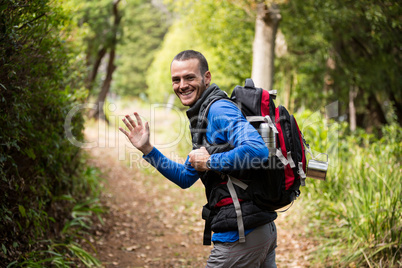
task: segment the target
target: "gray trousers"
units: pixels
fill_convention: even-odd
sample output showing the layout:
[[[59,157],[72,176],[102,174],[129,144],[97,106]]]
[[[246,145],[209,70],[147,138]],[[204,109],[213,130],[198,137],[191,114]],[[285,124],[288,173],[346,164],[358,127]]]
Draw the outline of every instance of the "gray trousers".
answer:
[[[206,268],[213,268],[217,267],[224,268],[234,267],[261,268],[276,268],[275,255],[275,249],[277,245],[277,231],[274,221],[257,228],[247,235],[245,243],[239,243],[238,241],[231,243],[225,243],[217,242],[215,243],[208,260]]]

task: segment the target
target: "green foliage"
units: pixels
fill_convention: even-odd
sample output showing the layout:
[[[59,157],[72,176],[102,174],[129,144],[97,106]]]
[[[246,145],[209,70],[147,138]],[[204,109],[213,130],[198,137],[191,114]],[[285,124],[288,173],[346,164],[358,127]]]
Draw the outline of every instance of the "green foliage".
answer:
[[[240,6],[230,1],[219,1],[209,0],[207,1],[197,1],[190,5],[187,9],[183,9],[181,13],[185,16],[183,19],[188,26],[189,24],[202,41],[205,47],[210,50],[215,57],[212,60],[211,65],[215,67],[213,74],[219,78],[219,86],[223,89],[230,92],[237,84],[243,84],[245,79],[251,77],[252,55],[252,45],[254,38],[255,19],[254,14],[249,14]]]
[[[242,8],[227,1],[184,1],[174,1],[171,7],[174,11],[179,12],[180,16],[169,29],[161,48],[157,53],[147,74],[148,94],[152,101],[165,102],[168,95],[172,93],[170,78],[170,63],[174,56],[182,50],[191,49],[201,51],[207,59],[212,75],[212,82],[217,84],[225,91],[230,92],[235,85],[244,83],[245,78],[250,77],[252,60],[252,43],[254,36],[254,19],[249,17]]]
[[[30,245],[32,249],[18,256],[18,259],[9,264],[7,267],[42,267],[46,266],[65,267],[71,267],[81,263],[88,267],[101,267],[100,261],[90,253],[84,249],[76,241],[80,240],[86,242],[90,248],[94,249],[93,245],[82,237],[87,231],[91,229],[93,215],[99,215],[104,212],[102,207],[99,206],[99,200],[96,198],[91,198],[77,195],[76,198],[82,199],[81,204],[70,195],[64,195],[59,197],[55,197],[53,206],[62,206],[59,211],[67,212],[68,208],[72,210],[63,220],[65,223],[60,232],[54,239],[38,240]],[[73,177],[75,192],[86,193],[91,188],[92,190],[91,195],[100,191],[98,170],[92,168],[88,168],[78,177]],[[61,226],[52,223],[50,224],[60,228]],[[48,219],[54,222],[54,219]]]
[[[164,36],[167,31],[168,21],[168,15],[152,5],[150,1],[128,1],[122,9],[123,13],[123,18],[121,23],[122,31],[122,42],[118,45],[117,52],[119,56],[116,63],[117,67],[112,91],[120,95],[138,96],[145,93],[147,88],[146,79],[146,73],[154,57],[155,51],[159,48]]]
[[[78,55],[81,46],[75,42],[71,31],[72,23],[70,10],[62,8],[63,1],[20,1],[2,0],[0,5],[0,124],[2,128],[0,136],[0,219],[0,266],[5,267],[13,260],[16,266],[21,260],[28,260],[30,252],[40,251],[42,246],[47,244],[38,241],[59,235],[57,231],[69,216],[69,211],[78,203],[91,193],[97,183],[91,174],[86,173],[80,149],[71,144],[65,137],[65,120],[69,111],[84,100],[87,94],[83,87],[80,74],[84,71],[82,62]],[[78,140],[83,140],[83,116],[78,112],[72,119],[68,130]],[[70,202],[62,197],[69,196],[78,201]],[[93,189],[88,188],[91,184]]]
[[[402,25],[398,17],[402,10],[400,4],[396,1],[330,1],[303,1],[295,0],[281,5],[282,22],[279,27],[285,36],[289,53],[284,57],[276,60],[277,74],[276,81],[280,81],[280,85],[288,83],[293,87],[292,97],[296,102],[297,107],[303,106],[313,107],[324,100],[328,102],[338,100],[342,103],[348,103],[350,88],[358,89],[358,97],[355,102],[358,114],[366,116],[366,120],[357,121],[362,126],[373,125],[373,109],[378,114],[387,116],[388,123],[393,122],[389,115],[394,109],[402,104],[401,54],[398,47],[402,42],[401,36]],[[378,101],[382,109],[377,109],[369,106],[369,98],[374,96]],[[347,109],[342,105],[342,111]]]
[[[328,152],[330,156],[329,168],[326,182],[308,179],[306,188],[303,188],[303,214],[309,223],[309,232],[321,243],[316,253],[318,262],[336,266],[363,265],[374,267],[398,265],[402,257],[402,225],[400,220],[402,216],[402,204],[400,198],[402,194],[401,176],[402,144],[401,128],[395,125],[385,126],[382,131],[383,137],[379,140],[372,135],[361,133],[350,136],[345,135],[346,126],[320,118],[319,113],[312,114],[307,111],[298,116],[305,136],[313,149],[319,152]]]
[[[280,98],[290,98],[290,102],[286,103],[291,111],[305,107],[318,108],[323,104],[338,100],[341,105],[341,113],[347,113],[348,109],[349,93],[352,89],[358,93],[355,103],[357,109],[358,123],[362,128],[399,121],[402,116],[401,73],[401,55],[400,50],[402,25],[398,16],[401,11],[401,5],[396,1],[384,1],[380,3],[373,1],[304,1],[296,0],[279,2],[282,18],[279,29],[285,36],[287,52],[275,60],[275,88],[281,93]],[[166,81],[169,77],[166,67],[174,55],[181,50],[192,48],[208,54],[214,81],[229,93],[235,84],[243,84],[244,79],[251,75],[252,42],[254,38],[255,6],[253,1],[196,1],[180,0],[178,1],[166,1],[173,14],[179,14],[165,39],[164,44],[147,75],[148,93],[152,100],[164,101],[171,90]]]
[[[101,47],[107,47],[111,45],[112,41],[112,35],[111,33],[113,25],[113,21],[111,20],[112,14],[112,5],[113,1],[109,0],[92,0],[84,1],[72,0],[68,3],[74,6],[74,19],[80,27],[84,28],[86,32],[84,37],[87,46],[86,51],[88,57],[87,60],[91,61]]]
[[[173,94],[170,75],[170,64],[175,55],[181,51],[187,49],[195,49],[196,47],[200,47],[196,36],[191,31],[189,27],[180,22],[177,22],[172,25],[169,30],[164,39],[164,41],[160,50],[156,52],[154,59],[147,73],[146,79],[148,87],[148,95],[151,101],[154,101],[164,103],[168,98],[169,94]],[[186,41],[179,39],[184,37]]]
[[[125,95],[138,96],[141,92],[143,95],[147,87],[145,80],[146,71],[151,63],[155,51],[160,45],[166,32],[169,22],[168,18],[169,14],[163,10],[163,7],[157,7],[149,0],[137,0],[133,1],[123,1],[119,3],[119,12],[122,19],[117,30],[117,44],[116,71],[113,77],[113,81],[111,91],[119,95]],[[96,63],[105,62],[107,51],[112,45],[114,15],[112,11],[113,0],[94,0],[88,1],[70,0],[75,6],[75,14],[74,19],[80,27],[79,31],[86,34],[81,38],[84,42],[84,47],[87,70],[84,72],[87,83],[86,85],[90,91],[91,95],[96,95],[101,87],[103,68],[98,69],[99,74],[92,83],[90,79]]]
[[[82,50],[85,54],[85,68],[82,73],[86,82],[86,87],[88,88],[90,95],[98,92],[102,81],[98,75],[91,85],[90,76],[93,70],[93,66],[98,59],[102,51],[104,51],[103,57],[106,54],[107,50],[113,43],[113,9],[112,11],[113,1],[109,0],[90,0],[86,1],[70,0],[63,6],[70,5],[74,13],[73,21],[79,26],[75,31],[79,33],[77,40],[82,43]]]

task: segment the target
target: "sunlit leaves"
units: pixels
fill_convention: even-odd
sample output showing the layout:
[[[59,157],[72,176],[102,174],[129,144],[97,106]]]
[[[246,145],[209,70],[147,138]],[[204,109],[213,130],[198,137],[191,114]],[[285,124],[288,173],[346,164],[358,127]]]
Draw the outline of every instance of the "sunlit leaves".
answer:
[[[201,51],[206,57],[209,62],[213,82],[218,84],[222,89],[230,92],[236,84],[244,84],[244,79],[250,77],[251,73],[252,53],[252,44],[254,37],[254,17],[245,10],[243,6],[231,1],[191,1],[182,0],[178,1],[170,1],[172,10],[178,13],[177,17],[177,21],[170,29],[164,40],[164,43],[161,50],[157,55],[148,73],[147,81],[149,88],[149,95],[159,100],[165,99],[167,94],[171,92],[169,69],[172,58],[180,51],[186,49],[192,49]]]
[[[117,48],[118,58],[116,64],[118,66],[114,78],[115,81],[112,86],[112,91],[120,95],[126,95],[133,96],[144,95],[147,89],[146,78],[146,73],[154,57],[155,51],[159,48],[167,29],[169,23],[168,19],[168,15],[161,10],[151,4],[150,1],[137,1],[133,2],[127,2],[123,9],[122,28],[122,36]]]

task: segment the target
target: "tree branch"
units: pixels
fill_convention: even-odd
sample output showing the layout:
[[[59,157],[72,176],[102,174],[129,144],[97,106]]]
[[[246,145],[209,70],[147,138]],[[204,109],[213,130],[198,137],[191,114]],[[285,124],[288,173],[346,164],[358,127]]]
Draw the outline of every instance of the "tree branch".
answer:
[[[40,15],[32,20],[28,22],[27,22],[18,28],[17,30],[20,30],[24,28],[29,24],[30,24],[35,21],[46,15],[46,13],[44,13]]]
[[[288,47],[288,51],[293,54],[298,55],[314,54],[315,53],[318,51],[318,48],[316,48],[305,51],[292,50],[292,49]]]

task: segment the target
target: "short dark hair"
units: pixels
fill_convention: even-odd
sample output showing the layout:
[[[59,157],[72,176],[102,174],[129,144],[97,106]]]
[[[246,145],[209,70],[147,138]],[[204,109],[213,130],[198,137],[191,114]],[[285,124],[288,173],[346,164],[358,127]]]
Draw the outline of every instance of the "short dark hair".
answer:
[[[184,61],[190,59],[194,59],[194,58],[199,60],[199,67],[201,75],[203,75],[209,70],[208,63],[206,59],[203,55],[203,54],[197,51],[191,50],[186,50],[177,54],[172,61],[172,62],[176,60],[179,61]]]

